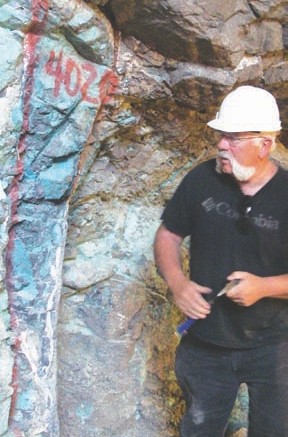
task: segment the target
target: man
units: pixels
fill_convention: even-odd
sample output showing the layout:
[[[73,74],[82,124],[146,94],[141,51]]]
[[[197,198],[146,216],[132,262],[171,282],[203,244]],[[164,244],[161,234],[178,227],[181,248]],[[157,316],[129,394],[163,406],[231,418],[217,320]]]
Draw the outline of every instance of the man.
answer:
[[[288,173],[278,166],[269,158],[281,126],[277,104],[273,96],[265,90],[250,86],[241,86],[226,96],[215,119],[207,124],[219,134],[217,159],[200,164],[186,176],[165,208],[162,218],[163,222],[157,232],[155,242],[155,261],[173,295],[175,302],[185,315],[196,321],[182,338],[176,353],[176,374],[186,402],[187,409],[181,424],[181,437],[223,437],[237,394],[239,386],[242,382],[247,384],[249,396],[249,437],[288,437]],[[182,241],[186,236],[190,236],[190,279],[185,276],[182,269],[180,252]],[[229,282],[231,286],[224,295],[217,297],[218,293]]]

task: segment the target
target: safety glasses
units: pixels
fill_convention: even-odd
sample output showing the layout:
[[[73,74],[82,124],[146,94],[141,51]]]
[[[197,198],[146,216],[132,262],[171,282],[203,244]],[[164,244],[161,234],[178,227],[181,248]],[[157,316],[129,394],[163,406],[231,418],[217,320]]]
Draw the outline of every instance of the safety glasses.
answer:
[[[224,139],[228,143],[230,147],[235,147],[240,146],[240,145],[252,140],[264,138],[263,136],[255,135],[245,135],[241,136],[237,134],[222,132],[218,131],[214,133],[217,142],[219,142]]]

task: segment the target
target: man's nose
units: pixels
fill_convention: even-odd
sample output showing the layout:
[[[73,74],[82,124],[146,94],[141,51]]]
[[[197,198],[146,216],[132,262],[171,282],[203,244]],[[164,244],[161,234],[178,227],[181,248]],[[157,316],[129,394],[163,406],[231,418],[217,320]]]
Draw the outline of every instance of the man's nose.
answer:
[[[216,147],[220,150],[229,150],[230,148],[230,143],[228,139],[226,138],[228,137],[222,136],[218,142],[217,141]]]

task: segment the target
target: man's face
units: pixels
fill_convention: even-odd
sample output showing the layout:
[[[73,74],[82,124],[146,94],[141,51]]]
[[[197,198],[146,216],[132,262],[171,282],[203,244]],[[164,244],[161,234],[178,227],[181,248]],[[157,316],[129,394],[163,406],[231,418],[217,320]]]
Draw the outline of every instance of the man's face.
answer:
[[[261,137],[257,136],[257,133],[249,132],[233,133],[219,132],[219,140],[217,144],[218,153],[216,171],[233,175],[238,181],[247,181],[255,174],[257,165],[259,161],[259,146],[262,139]]]

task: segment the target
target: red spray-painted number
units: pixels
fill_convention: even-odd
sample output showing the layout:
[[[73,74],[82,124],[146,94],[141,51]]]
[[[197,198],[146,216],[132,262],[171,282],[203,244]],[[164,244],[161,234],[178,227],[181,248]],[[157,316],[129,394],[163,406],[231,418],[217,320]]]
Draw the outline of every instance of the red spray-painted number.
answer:
[[[98,75],[95,67],[89,63],[85,63],[78,65],[73,59],[69,58],[65,60],[62,51],[56,56],[55,52],[52,50],[45,67],[46,73],[54,78],[55,82],[54,87],[54,95],[56,98],[59,94],[61,86],[64,86],[65,90],[69,96],[74,97],[80,92],[84,101],[94,104],[98,104],[100,100],[96,97],[92,97],[89,93],[94,82]]]

